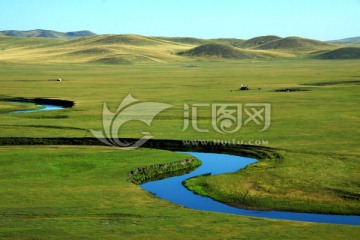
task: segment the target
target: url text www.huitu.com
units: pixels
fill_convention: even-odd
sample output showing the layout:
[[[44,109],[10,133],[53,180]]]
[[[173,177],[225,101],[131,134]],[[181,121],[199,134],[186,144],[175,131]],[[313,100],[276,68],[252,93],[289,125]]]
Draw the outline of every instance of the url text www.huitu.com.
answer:
[[[267,146],[269,145],[269,141],[267,140],[243,140],[233,139],[223,140],[217,139],[219,140],[183,140],[183,145],[188,146],[212,146],[229,145],[233,145],[237,144],[248,145]]]

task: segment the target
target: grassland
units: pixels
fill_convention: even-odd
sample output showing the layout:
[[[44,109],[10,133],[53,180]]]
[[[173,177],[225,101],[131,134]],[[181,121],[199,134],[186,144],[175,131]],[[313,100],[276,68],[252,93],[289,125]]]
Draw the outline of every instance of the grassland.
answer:
[[[228,140],[233,139],[248,143],[252,140],[263,140],[281,152],[284,162],[260,162],[236,173],[195,179],[189,182],[194,190],[230,204],[261,208],[288,209],[295,211],[348,213],[359,214],[359,133],[358,126],[359,86],[356,80],[360,80],[360,60],[335,60],[331,61],[304,59],[299,60],[279,59],[272,61],[247,60],[243,61],[201,61],[172,54],[174,44],[164,39],[145,39],[141,37],[114,39],[102,36],[103,44],[95,43],[99,38],[92,37],[68,42],[56,39],[51,43],[44,43],[44,52],[39,52],[39,45],[32,50],[26,42],[24,48],[10,48],[13,54],[1,52],[0,73],[1,97],[56,98],[75,101],[74,108],[51,112],[12,114],[7,112],[26,106],[15,103],[1,102],[0,137],[92,137],[89,129],[102,129],[102,108],[105,101],[113,112],[129,93],[139,100],[167,103],[174,106],[156,116],[151,128],[139,122],[129,122],[121,127],[120,137],[140,137],[140,131],[149,132],[157,139]],[[189,210],[158,199],[126,180],[128,171],[143,166],[183,160],[186,156],[164,151],[151,150],[123,151],[102,147],[51,147],[1,146],[1,170],[1,223],[0,237],[29,238],[35,235],[39,238],[111,238],[117,236],[137,238],[163,239],[236,238],[356,238],[360,230],[356,227],[258,219]],[[199,133],[190,128],[182,133],[184,105],[198,103],[270,103],[272,108],[271,127],[263,133],[258,125],[244,125],[239,132],[231,134],[219,134],[211,128],[210,110],[206,107],[199,110],[199,127],[209,129],[208,133]],[[107,65],[87,63],[95,59],[106,58],[109,52],[119,54],[128,51],[142,53],[150,49],[159,49],[147,64]],[[274,92],[283,88],[302,88],[310,91],[294,92]],[[178,43],[178,51],[194,48],[193,44]],[[242,83],[248,85],[250,91],[236,91]],[[317,86],[306,84],[336,82],[341,84]],[[246,193],[248,198],[245,203],[237,201]],[[185,67],[188,62],[195,63],[197,67]],[[131,48],[123,42],[134,41]],[[53,81],[61,76],[63,82]],[[54,58],[53,63],[44,63]]]
[[[151,239],[212,239],[216,238],[221,239],[248,238],[256,239],[265,237],[269,239],[288,238],[335,239],[339,238],[354,239],[358,233],[358,228],[349,226],[319,224],[259,219],[255,218],[190,210],[158,199],[152,195],[144,191],[138,186],[127,181],[127,173],[136,166],[171,162],[185,159],[187,155],[157,150],[141,149],[134,151],[122,151],[105,147],[70,147],[66,146],[40,147],[33,147],[20,146],[16,147],[0,147],[1,161],[1,203],[0,207],[1,215],[1,222],[0,239],[7,239],[127,239],[138,239],[142,238]]]

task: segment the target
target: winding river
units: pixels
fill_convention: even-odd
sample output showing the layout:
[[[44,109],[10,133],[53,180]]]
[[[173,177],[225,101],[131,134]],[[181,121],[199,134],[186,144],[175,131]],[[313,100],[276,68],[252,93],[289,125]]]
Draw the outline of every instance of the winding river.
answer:
[[[192,209],[241,215],[255,217],[280,219],[300,221],[337,224],[360,225],[360,216],[322,214],[302,213],[279,211],[268,211],[243,209],[232,207],[214,200],[210,198],[201,196],[193,193],[183,186],[182,182],[187,179],[204,174],[210,173],[213,175],[231,172],[235,172],[240,169],[258,160],[254,159],[224,154],[222,154],[191,152],[186,152],[196,157],[202,161],[202,165],[193,171],[187,174],[149,182],[139,185],[144,189],[154,194],[160,198]]]
[[[232,207],[214,200],[208,197],[204,197],[196,194],[190,191],[182,185],[183,181],[192,177],[210,173],[213,175],[231,172],[235,172],[244,167],[257,161],[256,159],[248,158],[225,154],[206,153],[194,152],[187,152],[201,160],[202,165],[193,171],[184,175],[148,182],[140,185],[142,188],[154,194],[160,198],[192,209],[240,215],[245,216],[279,219],[323,223],[337,224],[360,225],[360,216],[322,214],[302,213],[279,211],[268,211],[243,209]],[[64,109],[64,106],[45,104],[35,104],[42,108],[30,110],[17,110],[10,113],[28,113]]]
[[[17,97],[15,98],[4,98],[0,100],[1,101],[9,102],[26,104],[30,104],[34,105],[38,107],[37,109],[28,109],[16,110],[9,113],[32,113],[46,111],[55,110],[59,110],[73,107],[75,104],[75,102],[68,100],[57,99],[37,98],[27,98]]]
[[[29,113],[45,111],[54,110],[60,110],[65,108],[61,106],[60,106],[45,104],[33,104],[39,107],[41,107],[42,108],[27,110],[19,110],[13,111],[10,113]]]

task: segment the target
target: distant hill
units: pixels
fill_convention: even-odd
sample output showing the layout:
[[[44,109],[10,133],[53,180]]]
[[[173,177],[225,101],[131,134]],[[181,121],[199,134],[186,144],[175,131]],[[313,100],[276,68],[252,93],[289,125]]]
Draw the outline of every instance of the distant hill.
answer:
[[[100,44],[115,44],[134,45],[138,45],[142,46],[145,45],[149,45],[160,44],[159,40],[155,38],[142,36],[138,35],[126,34],[117,35],[111,34],[107,34],[105,35],[99,35],[93,38],[93,43]]]
[[[132,62],[124,58],[118,57],[111,56],[113,57],[109,57],[99,58],[95,60],[89,61],[89,63],[98,64],[109,64],[113,65],[124,64],[131,64]]]
[[[14,37],[27,38],[32,37],[53,38],[71,39],[75,38],[91,36],[97,35],[95,33],[85,30],[85,31],[65,32],[67,33],[54,31],[52,30],[47,30],[37,29],[35,30],[24,31],[10,30],[4,31],[0,31],[0,35]]]
[[[234,47],[222,44],[205,44],[207,45],[202,45],[191,49],[186,51],[178,52],[177,54],[182,56],[203,57],[212,57],[228,59],[250,59],[265,58],[272,57],[271,54],[267,54],[259,51],[260,52],[239,49]]]
[[[335,40],[328,41],[328,42],[338,44],[346,44],[354,42],[356,42],[360,41],[360,35],[359,37],[355,37],[347,38],[343,39]]]
[[[67,55],[74,56],[78,56],[80,55],[85,56],[89,56],[94,55],[92,56],[97,56],[105,54],[109,54],[114,53],[110,50],[105,48],[85,48],[87,49],[79,50],[67,53]]]
[[[233,46],[237,46],[243,42],[245,40],[234,38],[227,38],[207,39],[197,38],[187,37],[157,37],[157,39],[159,39],[177,43],[192,45],[198,45],[196,46],[208,44],[215,43],[223,44]]]
[[[70,40],[61,39],[57,38],[30,38],[32,37],[26,38],[11,37],[5,36],[1,36],[0,34],[0,46],[1,54],[5,54],[4,50],[6,50],[10,51],[13,49],[23,48],[27,47],[30,48],[34,48],[42,46],[47,46],[50,44],[58,45]],[[26,51],[22,53],[25,55]]]
[[[324,59],[360,59],[360,48],[354,47],[343,47],[345,48],[341,48],[334,50],[322,53],[315,56],[315,58]]]
[[[276,40],[270,41],[264,44],[254,47],[257,49],[278,49],[282,50],[301,51],[308,51],[324,49],[330,49],[336,47],[336,45],[316,40],[304,38],[296,37],[286,37],[288,38],[283,38]]]
[[[186,61],[186,59],[174,53],[192,48],[191,45],[178,44],[158,39],[154,37],[150,37],[135,35],[97,35],[93,36],[73,39],[45,38],[33,37],[25,38],[0,36],[0,61],[15,62],[64,63],[79,63],[102,64],[129,64],[159,62],[163,62]]]
[[[195,45],[199,45],[206,44],[211,42],[211,40],[198,38],[186,37],[155,37],[159,39],[168,41],[173,42],[185,44]]]
[[[186,37],[153,37],[130,34],[116,34],[96,35],[85,31],[65,33],[43,30],[34,30],[32,31],[4,31],[0,33],[0,61],[12,63],[35,63],[68,63],[101,64],[137,64],[156,63],[185,62],[203,60],[231,60],[254,59],[265,60],[277,58],[289,59],[297,57],[306,58],[337,59],[350,59],[357,58],[358,48],[347,48],[337,51],[332,51],[342,46],[314,40],[296,37],[281,38],[276,36],[265,36],[244,40],[233,38],[205,39]],[[15,35],[15,36],[3,36],[2,34]],[[353,47],[351,44],[345,47]]]
[[[224,44],[232,46],[237,47],[243,43],[244,41],[243,39],[231,38],[219,38],[217,39],[209,39],[212,41],[217,43]]]
[[[251,48],[268,43],[272,41],[281,39],[282,38],[274,35],[269,35],[267,36],[262,36],[249,39],[241,43],[236,47],[247,48]]]

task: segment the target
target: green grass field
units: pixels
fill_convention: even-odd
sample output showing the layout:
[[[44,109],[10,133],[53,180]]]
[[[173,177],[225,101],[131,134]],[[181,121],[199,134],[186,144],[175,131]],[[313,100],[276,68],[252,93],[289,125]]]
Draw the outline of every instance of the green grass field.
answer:
[[[359,231],[358,227],[262,219],[225,214],[211,213],[187,209],[168,202],[160,200],[143,190],[138,186],[127,181],[127,173],[136,166],[163,163],[181,160],[188,156],[157,150],[148,150],[123,151],[106,147],[73,147],[65,146],[37,147],[18,146],[16,147],[0,147],[1,160],[1,224],[0,239],[80,239],[138,239],[142,238],[151,239],[197,239],[201,238],[210,239],[259,238],[276,239],[280,238],[293,239],[303,238],[320,239],[355,239]]]
[[[139,122],[128,122],[121,128],[120,137],[141,137],[140,131],[149,132],[157,139],[224,140],[235,139],[246,143],[256,140],[263,140],[282,154],[285,160],[280,163],[261,161],[237,173],[192,179],[186,183],[195,191],[232,204],[256,208],[284,209],[293,211],[328,212],[343,214],[359,214],[360,179],[359,146],[359,100],[360,60],[282,60],[270,61],[195,61],[197,67],[188,68],[182,61],[163,64],[128,65],[66,64],[25,64],[5,62],[0,63],[1,97],[58,98],[76,101],[72,109],[37,113],[9,114],[11,110],[24,109],[24,104],[1,102],[0,124],[1,128],[0,137],[91,137],[90,129],[101,130],[103,102],[107,103],[110,110],[115,111],[120,103],[129,93],[141,101],[151,101],[172,104],[171,108],[160,113],[149,127]],[[54,146],[48,147],[2,146],[0,154],[1,174],[0,227],[0,237],[6,239],[11,237],[21,239],[37,236],[41,238],[105,238],[124,237],[158,239],[197,239],[201,237],[211,239],[258,238],[355,239],[360,232],[358,227],[260,219],[198,211],[183,208],[159,199],[127,181],[127,173],[133,168],[166,162],[182,161],[186,156],[165,151],[144,149],[125,151],[104,147],[85,147]],[[210,110],[205,107],[199,111],[199,126],[210,130],[206,133],[199,133],[190,128],[182,133],[184,105],[198,103],[271,103],[271,127],[262,133],[257,125],[244,125],[239,132],[231,134],[219,134],[211,128]],[[302,88],[310,91],[292,92],[274,92],[283,88]],[[320,86],[303,85],[321,82],[337,82],[340,84]],[[248,85],[250,91],[236,91],[242,83]],[[247,193],[246,203],[238,201]],[[61,76],[63,82],[53,81]]]

